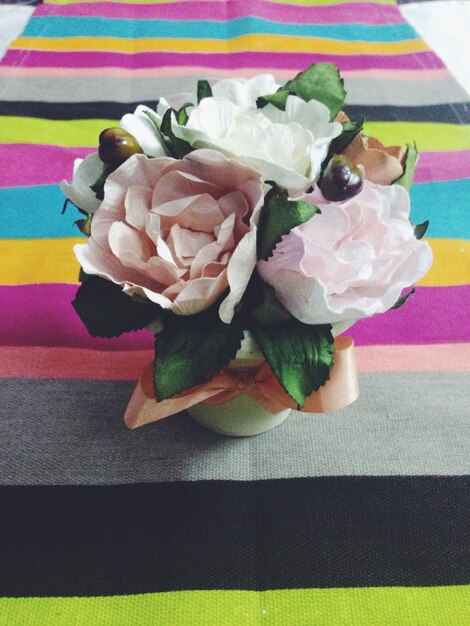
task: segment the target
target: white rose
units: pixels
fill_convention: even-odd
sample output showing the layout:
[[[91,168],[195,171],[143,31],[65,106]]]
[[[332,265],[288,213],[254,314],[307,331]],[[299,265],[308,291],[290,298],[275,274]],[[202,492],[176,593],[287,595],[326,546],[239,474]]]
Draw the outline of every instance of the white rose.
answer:
[[[157,130],[154,124],[149,117],[150,114],[161,122],[161,118],[153,110],[148,107],[143,105],[139,105],[133,114],[125,114],[120,121],[120,127],[132,134],[139,144],[146,155],[150,157],[154,157],[167,156],[167,151]]]
[[[312,185],[318,177],[322,161],[326,157],[331,140],[342,132],[341,123],[329,122],[330,114],[326,106],[315,100],[307,102],[296,96],[288,96],[284,112],[269,104],[261,109],[256,109],[256,100],[260,96],[275,92],[278,87],[271,75],[260,75],[248,81],[229,79],[218,82],[212,88],[213,96],[203,99],[198,106],[190,110],[188,122],[185,126],[174,123],[174,131],[177,136],[187,141],[195,148],[213,148],[259,170],[265,180],[273,180],[280,186],[288,190],[291,196],[297,195]],[[158,112],[164,113],[166,104],[162,100]]]

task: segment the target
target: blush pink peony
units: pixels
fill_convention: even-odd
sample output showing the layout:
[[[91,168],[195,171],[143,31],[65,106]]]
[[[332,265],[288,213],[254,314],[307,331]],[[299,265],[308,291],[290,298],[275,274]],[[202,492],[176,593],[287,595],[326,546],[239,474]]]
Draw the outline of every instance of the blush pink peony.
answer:
[[[261,277],[274,288],[279,299],[294,317],[307,324],[350,322],[385,311],[394,305],[403,290],[419,280],[430,268],[432,261],[431,249],[427,243],[416,239],[409,217],[409,193],[399,185],[379,186],[366,180],[362,191],[354,197],[340,203],[325,200],[318,188],[301,199],[317,204],[321,212],[283,237],[268,260],[258,262],[257,266]]]
[[[258,218],[263,198],[262,183],[258,172],[211,150],[196,150],[180,160],[167,157],[149,158],[144,155],[134,155],[108,177],[105,186],[105,198],[93,216],[90,238],[87,243],[76,245],[74,249],[77,258],[86,273],[98,275],[122,285],[124,293],[141,295],[179,315],[190,315],[204,310],[228,290],[219,310],[220,317],[227,323],[231,321],[235,307],[243,295],[256,262],[256,235]]]

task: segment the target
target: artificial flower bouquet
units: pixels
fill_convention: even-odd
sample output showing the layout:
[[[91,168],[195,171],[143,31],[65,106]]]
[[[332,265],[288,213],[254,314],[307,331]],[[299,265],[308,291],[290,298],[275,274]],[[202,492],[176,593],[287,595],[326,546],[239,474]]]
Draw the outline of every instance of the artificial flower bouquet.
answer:
[[[307,401],[328,381],[335,357],[334,336],[358,320],[400,306],[411,293],[402,293],[427,272],[433,259],[429,245],[421,240],[428,224],[413,225],[410,221],[410,187],[417,156],[415,146],[387,148],[363,132],[363,120],[350,120],[343,112],[346,95],[338,69],[330,63],[316,63],[282,86],[268,73],[246,80],[198,81],[195,97],[160,98],[156,111],[142,105],[122,118],[119,127],[104,130],[99,137],[99,149],[76,165],[72,184],[61,183],[66,196],[84,215],[77,225],[89,239],[73,248],[83,272],[73,306],[92,336],[111,337],[146,327],[155,334],[155,357],[152,376],[157,405],[199,389],[220,373],[234,358],[247,331],[254,338],[280,388],[296,409],[310,406]]]

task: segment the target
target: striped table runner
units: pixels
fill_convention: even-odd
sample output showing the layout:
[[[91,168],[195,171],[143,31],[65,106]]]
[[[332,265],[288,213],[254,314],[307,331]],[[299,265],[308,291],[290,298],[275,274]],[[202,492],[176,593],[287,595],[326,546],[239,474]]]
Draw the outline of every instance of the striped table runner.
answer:
[[[74,625],[281,626],[462,626],[470,621],[470,373],[470,206],[470,101],[439,59],[403,20],[394,1],[293,0],[103,1],[49,0],[38,6],[24,33],[13,43],[0,66],[0,591],[0,626]],[[358,323],[350,330],[356,340],[362,391],[359,401],[343,411],[322,415],[293,414],[281,427],[249,440],[224,438],[201,429],[183,413],[130,433],[121,419],[135,382],[152,352],[152,336],[143,330],[114,340],[90,339],[70,305],[77,287],[78,266],[70,249],[79,238],[73,209],[61,216],[63,197],[56,183],[71,176],[72,162],[96,149],[97,135],[140,102],[154,104],[160,95],[194,90],[198,77],[249,76],[268,70],[282,82],[314,61],[335,61],[345,78],[350,116],[366,115],[366,130],[390,145],[416,141],[421,155],[412,192],[413,222],[432,221],[428,233],[436,261],[410,302],[401,309]]]

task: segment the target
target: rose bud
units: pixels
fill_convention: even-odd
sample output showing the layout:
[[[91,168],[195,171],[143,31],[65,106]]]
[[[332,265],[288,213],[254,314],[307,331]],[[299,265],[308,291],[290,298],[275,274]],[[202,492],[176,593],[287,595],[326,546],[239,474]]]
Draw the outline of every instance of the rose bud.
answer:
[[[99,136],[99,148],[98,152],[100,158],[105,164],[117,167],[126,161],[131,155],[144,152],[141,147],[132,134],[123,129],[118,127],[104,129]]]
[[[341,201],[352,197],[358,194],[361,190],[363,186],[363,176],[358,166],[353,164],[348,158],[343,155],[335,155],[329,162],[325,170],[321,181],[320,188],[323,195],[327,200],[336,201]]]

